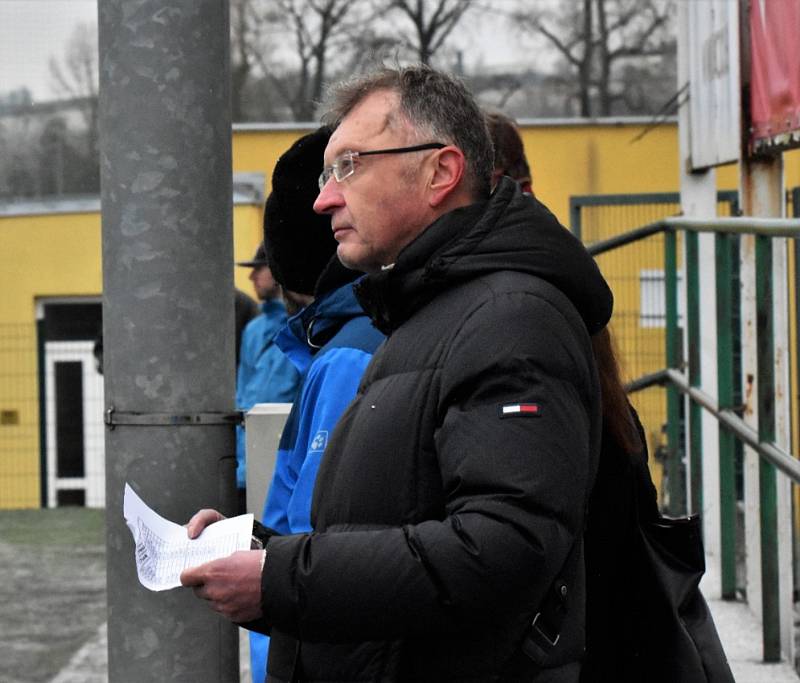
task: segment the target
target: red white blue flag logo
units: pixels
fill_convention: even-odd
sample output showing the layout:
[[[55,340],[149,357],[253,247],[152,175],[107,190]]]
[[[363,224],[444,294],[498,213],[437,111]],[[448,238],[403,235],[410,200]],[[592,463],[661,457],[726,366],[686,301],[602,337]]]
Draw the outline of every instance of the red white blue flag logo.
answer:
[[[540,416],[542,411],[541,404],[537,403],[515,403],[500,406],[500,418],[517,417],[536,417]]]

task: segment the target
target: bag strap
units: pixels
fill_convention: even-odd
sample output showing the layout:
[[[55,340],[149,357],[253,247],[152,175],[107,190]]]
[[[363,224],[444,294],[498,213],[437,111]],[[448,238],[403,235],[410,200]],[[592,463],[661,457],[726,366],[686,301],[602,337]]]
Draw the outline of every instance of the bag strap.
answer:
[[[542,667],[560,640],[561,630],[567,611],[567,585],[561,577],[557,577],[548,590],[538,611],[534,616],[527,634],[522,643],[522,650],[538,667]]]

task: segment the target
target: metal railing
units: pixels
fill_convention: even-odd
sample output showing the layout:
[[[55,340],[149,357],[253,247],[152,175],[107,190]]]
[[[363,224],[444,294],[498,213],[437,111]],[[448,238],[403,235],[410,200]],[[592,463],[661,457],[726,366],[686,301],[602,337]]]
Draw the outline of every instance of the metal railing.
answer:
[[[794,624],[785,617],[791,613],[792,592],[781,594],[781,571],[787,571],[786,566],[780,567],[779,524],[796,526],[792,515],[780,520],[778,513],[778,471],[795,485],[800,484],[800,461],[776,441],[776,401],[787,399],[776,378],[776,342],[782,346],[781,369],[788,378],[788,327],[780,340],[775,339],[773,240],[777,238],[800,238],[800,219],[780,219],[734,217],[705,219],[687,218],[666,218],[587,247],[596,256],[663,232],[666,327],[665,342],[666,369],[637,378],[628,385],[629,392],[663,384],[667,392],[667,460],[673,473],[678,471],[683,452],[689,454],[688,477],[669,477],[670,500],[697,512],[705,508],[703,496],[717,495],[719,515],[719,573],[722,598],[736,598],[737,491],[734,453],[737,439],[759,456],[757,501],[747,500],[746,505],[757,505],[760,542],[761,607],[764,662],[781,660],[781,627],[791,630]],[[740,406],[734,403],[734,381],[741,368],[734,360],[735,325],[739,324],[732,294],[732,272],[735,266],[731,240],[737,236],[752,238],[753,281],[747,284],[755,294],[755,317],[741,319],[755,330],[756,371],[741,379],[743,384],[757,389]],[[700,351],[703,337],[698,239],[699,233],[713,233],[715,257],[716,349],[715,398],[702,388]],[[713,493],[703,486],[702,411],[714,417],[718,425],[719,489]],[[678,327],[678,232],[683,234],[683,267],[685,279],[685,330]],[[757,427],[743,418],[743,412],[757,413]],[[686,396],[685,419],[688,429],[682,430],[682,395]],[[795,398],[792,410],[799,410]],[[688,484],[690,496],[684,496]]]

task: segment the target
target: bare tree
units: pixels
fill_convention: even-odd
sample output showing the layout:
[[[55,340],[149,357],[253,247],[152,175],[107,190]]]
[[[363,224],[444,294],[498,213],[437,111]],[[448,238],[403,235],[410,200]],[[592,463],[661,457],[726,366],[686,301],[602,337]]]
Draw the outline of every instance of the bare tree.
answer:
[[[551,9],[534,12],[524,9],[513,13],[513,23],[521,30],[540,34],[561,55],[563,67],[561,77],[565,83],[571,81],[574,85],[574,96],[581,116],[612,115],[615,102],[626,100],[625,74],[629,75],[635,71],[627,67],[634,63],[644,63],[649,58],[675,55],[675,43],[670,31],[670,0],[582,0],[578,3],[561,3]]]
[[[74,28],[66,47],[62,62],[51,56],[49,63],[55,94],[61,98],[77,100],[85,120],[87,131],[87,153],[95,158],[98,152],[98,59],[97,26],[79,22]]]
[[[347,26],[346,21],[358,7],[358,0],[271,0],[274,9],[269,18],[269,23],[281,25],[288,33],[289,42],[294,56],[295,66],[288,68],[280,66],[276,61],[267,59],[262,55],[256,56],[261,71],[289,107],[295,120],[307,121],[314,120],[317,106],[321,98],[331,64],[331,53],[338,49],[343,52],[349,50],[349,43],[346,38]]]
[[[415,51],[419,62],[426,64],[430,64],[431,59],[442,46],[448,37],[467,11],[471,8],[474,0],[389,0],[388,9],[404,15],[411,21],[414,34],[401,33],[406,44]]]
[[[244,120],[244,90],[252,71],[253,60],[251,48],[251,24],[253,12],[252,5],[252,0],[231,0],[230,5],[231,61],[231,95],[232,119],[236,122]]]
[[[391,51],[408,53],[413,60],[429,65],[432,59],[442,48],[454,29],[470,9],[474,6],[475,0],[372,0],[371,28],[364,32],[358,42],[374,52],[377,45],[384,54]],[[394,18],[400,18],[401,24],[406,28],[400,28]],[[389,29],[381,25],[390,22]]]
[[[69,39],[63,59],[63,64],[51,56],[49,62],[50,71],[53,78],[56,94],[64,97],[73,98],[96,97],[98,92],[98,62],[97,27],[86,23],[80,23],[75,26]]]
[[[361,25],[356,26],[349,38],[354,49],[349,52],[349,60],[345,67],[346,73],[360,73],[387,60],[398,61],[402,46],[398,37],[382,31],[374,18]],[[373,16],[381,14],[379,12],[373,12]]]
[[[272,2],[261,0],[230,0],[232,113],[233,121],[239,122],[255,118],[264,118],[271,113],[271,103],[257,93],[259,80],[265,75],[262,71],[263,65],[271,62],[277,40],[270,30],[278,20],[278,15]]]

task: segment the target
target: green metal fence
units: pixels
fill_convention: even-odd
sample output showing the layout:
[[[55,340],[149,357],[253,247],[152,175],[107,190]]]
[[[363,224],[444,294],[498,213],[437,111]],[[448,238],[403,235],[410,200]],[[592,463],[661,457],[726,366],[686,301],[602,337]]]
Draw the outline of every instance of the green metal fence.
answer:
[[[667,458],[676,473],[685,453],[690,463],[689,488],[693,492],[692,509],[703,509],[703,496],[718,496],[721,588],[723,597],[731,599],[737,597],[736,574],[737,520],[736,444],[745,444],[759,456],[757,500],[746,502],[757,507],[760,538],[761,594],[764,660],[768,662],[781,659],[781,629],[791,629],[791,602],[794,591],[781,595],[781,576],[791,575],[793,567],[780,565],[779,526],[790,525],[795,536],[797,532],[792,517],[778,518],[778,477],[787,477],[794,485],[800,484],[800,461],[776,443],[776,401],[781,399],[776,374],[776,343],[789,349],[789,338],[775,339],[774,288],[790,285],[773,280],[772,256],[774,239],[791,238],[795,254],[800,234],[800,220],[741,218],[734,217],[705,220],[666,218],[622,235],[594,243],[588,248],[598,259],[658,236],[663,239],[664,257],[665,369],[636,379],[636,388],[664,385],[666,393]],[[754,258],[756,317],[746,323],[756,327],[757,430],[742,418],[743,403],[735,396],[736,382],[753,384],[753,377],[741,378],[742,367],[736,352],[739,304],[733,297],[739,235],[755,240]],[[714,233],[716,262],[714,287],[717,313],[717,356],[715,400],[701,384],[701,357],[699,351],[704,338],[701,321],[698,240],[699,233]],[[719,452],[719,490],[713,491],[702,484],[703,462],[701,411],[708,411],[717,421]],[[790,411],[798,410],[797,391],[790,392]],[[679,292],[679,270],[686,272],[685,292]],[[678,496],[680,476],[671,481],[670,492]],[[678,301],[685,299],[685,321],[680,321]],[[690,443],[685,443],[684,416],[689,425]],[[795,286],[791,310],[798,311],[797,290]],[[679,263],[679,243],[684,243],[683,264]],[[800,206],[800,195],[794,194],[794,206]],[[679,344],[685,332],[686,350]],[[788,361],[784,352],[781,363]],[[685,402],[687,415],[682,415]]]
[[[669,279],[675,277],[680,292],[685,284],[676,265],[682,265],[684,259],[682,243],[670,239],[663,230],[636,230],[641,226],[654,224],[661,219],[680,213],[679,195],[675,193],[649,193],[651,194],[573,196],[570,201],[571,230],[589,247],[602,243],[610,247],[597,254],[596,259],[615,296],[614,314],[611,327],[626,381],[633,390],[631,401],[638,412],[646,433],[661,509],[672,515],[685,514],[687,508],[683,452],[674,450],[684,429],[683,404],[665,386],[642,383],[642,379],[665,368],[665,334],[668,316],[677,314],[679,327],[684,325],[683,295],[674,300],[665,298],[672,290]],[[717,213],[725,217],[739,212],[736,192],[719,192]],[[682,355],[682,338],[678,337],[668,353]],[[738,293],[737,268],[732,274],[731,292]],[[700,509],[694,500],[690,509]],[[739,399],[740,386],[735,387]]]

